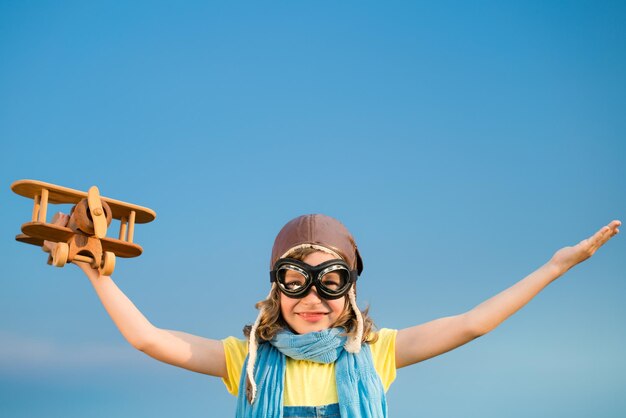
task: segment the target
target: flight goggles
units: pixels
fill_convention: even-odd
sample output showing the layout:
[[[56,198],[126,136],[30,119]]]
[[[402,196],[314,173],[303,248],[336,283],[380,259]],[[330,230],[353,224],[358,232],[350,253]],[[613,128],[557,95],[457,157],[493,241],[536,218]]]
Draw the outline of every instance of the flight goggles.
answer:
[[[336,299],[345,295],[349,290],[352,284],[356,282],[358,275],[357,270],[351,270],[348,264],[344,261],[340,259],[335,259],[327,261],[316,266],[312,266],[299,260],[287,258],[283,258],[276,261],[274,268],[270,273],[271,282],[277,283],[279,290],[287,296],[293,298],[303,298],[308,294],[312,286],[315,286],[319,296],[325,299]]]

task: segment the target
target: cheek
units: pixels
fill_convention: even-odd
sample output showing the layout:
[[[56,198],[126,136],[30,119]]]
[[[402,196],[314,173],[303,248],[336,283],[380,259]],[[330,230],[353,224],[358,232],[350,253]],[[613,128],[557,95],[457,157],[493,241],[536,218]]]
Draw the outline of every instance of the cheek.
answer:
[[[287,297],[283,294],[281,292],[280,299],[280,309],[281,313],[283,316],[284,319],[286,316],[290,312],[297,301],[293,299]]]
[[[346,306],[345,296],[344,298],[341,298],[333,300],[328,300],[327,302],[333,313],[337,316],[341,315],[343,312]]]

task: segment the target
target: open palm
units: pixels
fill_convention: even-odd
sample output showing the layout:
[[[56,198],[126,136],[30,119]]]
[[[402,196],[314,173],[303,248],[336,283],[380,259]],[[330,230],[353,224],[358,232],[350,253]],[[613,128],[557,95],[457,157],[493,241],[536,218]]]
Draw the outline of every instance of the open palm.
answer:
[[[618,228],[622,223],[618,220],[614,220],[602,228],[590,237],[581,241],[577,245],[565,247],[557,251],[552,258],[551,262],[560,267],[565,272],[577,264],[591,257],[598,249],[619,232]]]

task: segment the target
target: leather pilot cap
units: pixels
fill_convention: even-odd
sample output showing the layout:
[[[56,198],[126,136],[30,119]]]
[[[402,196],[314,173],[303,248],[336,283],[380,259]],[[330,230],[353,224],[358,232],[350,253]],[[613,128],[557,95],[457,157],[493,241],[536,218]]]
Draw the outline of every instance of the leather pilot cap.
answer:
[[[277,235],[273,246],[270,264],[270,270],[272,270],[276,261],[295,249],[301,247],[312,247],[321,246],[338,254],[354,269],[360,274],[363,269],[363,263],[354,239],[346,227],[336,219],[322,214],[310,214],[297,217],[286,224]]]

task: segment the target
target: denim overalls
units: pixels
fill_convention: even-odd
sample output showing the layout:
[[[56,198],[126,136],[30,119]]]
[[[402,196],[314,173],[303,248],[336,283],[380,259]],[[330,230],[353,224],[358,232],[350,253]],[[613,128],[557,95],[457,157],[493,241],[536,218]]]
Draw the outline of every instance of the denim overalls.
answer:
[[[340,418],[340,414],[339,403],[315,407],[301,406],[289,406],[283,407],[283,418]]]

